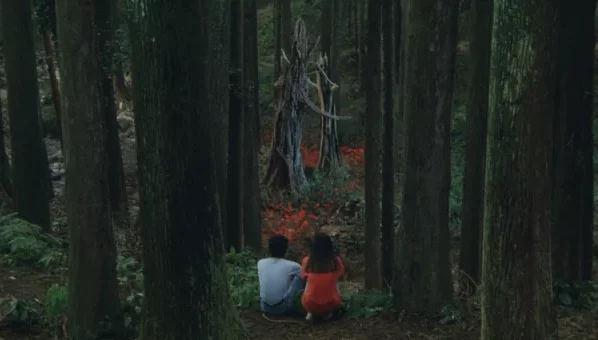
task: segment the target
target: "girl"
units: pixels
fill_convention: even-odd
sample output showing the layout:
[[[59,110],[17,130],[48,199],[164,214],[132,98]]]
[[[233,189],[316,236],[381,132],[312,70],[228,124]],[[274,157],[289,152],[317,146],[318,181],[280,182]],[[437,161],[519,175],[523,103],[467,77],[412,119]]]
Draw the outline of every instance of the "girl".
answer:
[[[333,244],[331,239],[326,233],[316,233],[313,237],[309,256],[303,259],[302,264],[301,276],[307,281],[306,287],[302,297],[302,304],[308,315],[307,319],[313,319],[314,322],[335,319],[341,317],[344,311],[342,308],[342,302],[338,288],[337,283],[344,271],[344,266],[342,261],[339,257],[335,255]]]

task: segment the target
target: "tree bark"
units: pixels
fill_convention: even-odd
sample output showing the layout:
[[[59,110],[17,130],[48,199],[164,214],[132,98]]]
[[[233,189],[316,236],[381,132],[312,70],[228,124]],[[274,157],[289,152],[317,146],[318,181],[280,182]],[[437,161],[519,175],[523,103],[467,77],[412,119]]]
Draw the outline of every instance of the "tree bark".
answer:
[[[555,134],[553,210],[553,226],[553,277],[569,281],[590,280],[592,272],[594,211],[594,160],[593,156],[594,144],[593,128],[594,56],[595,37],[594,32],[596,2],[589,0],[574,2],[561,1],[561,29],[558,71],[559,76],[556,102],[557,116],[554,124]]]
[[[494,5],[494,26],[492,37],[488,138],[485,185],[482,280],[484,287],[482,291],[482,340],[504,339],[549,340],[558,338],[555,310],[553,304],[551,265],[551,221],[552,169],[554,102],[559,23],[559,0],[544,1],[532,0],[495,0]]]
[[[484,175],[485,171],[488,105],[492,22],[492,14],[493,0],[473,0],[470,12],[471,29],[469,41],[470,45],[470,67],[466,109],[466,136],[461,229],[459,268],[465,275],[461,277],[460,288],[465,294],[475,293],[475,287],[480,283],[481,271],[481,235],[483,220]]]
[[[261,249],[262,243],[261,207],[259,177],[260,126],[259,105],[258,60],[258,44],[256,0],[244,0],[245,19],[244,46],[243,50],[244,58],[245,108],[244,141],[244,163],[245,171],[243,196],[244,194],[243,229],[245,246],[257,250]]]
[[[4,46],[5,66],[7,82],[7,102],[10,127],[12,162],[12,184],[14,204],[21,217],[30,222],[39,225],[46,231],[50,231],[51,227],[50,221],[49,200],[53,192],[45,146],[43,139],[39,111],[39,93],[37,79],[37,68],[33,36],[32,9],[30,0],[2,0],[1,23],[4,36]]]
[[[292,44],[291,19],[291,0],[275,0],[275,15],[274,19],[275,31],[275,74],[278,78],[282,73],[284,68],[281,58],[281,49],[284,50],[287,55],[289,55]]]
[[[203,17],[209,25],[210,34],[205,37],[208,48],[214,52],[207,55],[202,64],[207,68],[207,81],[214,90],[208,92],[210,100],[204,103],[208,108],[210,112],[216,113],[211,115],[213,119],[211,133],[213,140],[214,159],[216,168],[216,175],[222,227],[223,231],[227,230],[227,212],[225,208],[227,203],[227,173],[228,133],[229,79],[230,69],[229,71],[230,14],[229,9],[230,1],[220,0],[210,0],[205,6],[210,10],[205,12]]]
[[[243,69],[243,49],[244,5],[243,0],[238,0],[230,4],[230,18],[231,22],[230,39],[230,66],[229,107],[229,132],[228,155],[228,183],[227,206],[223,208],[227,210],[228,214],[227,230],[225,236],[226,251],[232,248],[239,253],[243,247],[243,205],[244,173],[243,169],[244,117]]]
[[[106,132],[109,123],[107,118],[113,98],[106,93],[106,88],[112,90],[111,75],[111,64],[112,58],[109,47],[112,35],[110,25],[111,7],[109,2],[94,1],[85,3],[75,0],[57,2],[57,29],[62,48],[60,66],[62,83],[64,119],[63,124],[67,178],[66,195],[70,245],[69,253],[68,309],[69,333],[74,340],[91,340],[101,336],[116,339],[123,339],[123,320],[120,308],[116,277],[116,249],[113,231],[114,219],[111,203],[111,166],[109,136]]]
[[[0,99],[0,189],[4,191],[8,197],[12,197],[12,190],[10,174],[10,165],[7,154],[6,150],[4,122],[4,116],[2,106],[2,102]],[[4,205],[8,202],[3,202]]]
[[[295,26],[295,34],[293,46],[289,58],[289,64],[285,69],[284,73],[276,83],[275,87],[279,93],[276,110],[276,115],[268,165],[264,181],[265,185],[275,190],[288,190],[299,192],[305,189],[308,184],[304,169],[300,147],[302,139],[302,124],[305,108],[322,115],[326,115],[330,118],[336,118],[318,109],[307,95],[308,91],[307,68],[311,52],[315,46],[308,41],[305,23],[299,18]]]
[[[381,172],[382,122],[383,118],[381,104],[381,33],[382,1],[376,0],[369,0],[368,7],[367,63],[368,67],[366,93],[365,152],[365,261],[366,265],[365,280],[366,289],[377,289],[382,288],[380,260],[381,192]]]
[[[405,7],[405,33],[403,89],[403,110],[405,117],[405,173],[403,181],[402,225],[397,236],[397,262],[395,274],[394,294],[396,308],[420,312],[429,316],[436,315],[452,297],[452,287],[448,217],[450,178],[450,138],[457,29],[458,0],[408,0]]]
[[[321,109],[335,116],[339,107],[340,87],[333,89],[328,78],[337,85],[340,83],[340,72],[339,68],[340,54],[340,41],[339,33],[342,27],[342,10],[340,0],[332,0],[327,2],[322,3],[323,8],[322,12],[321,21],[322,30],[321,37],[321,51],[325,59],[321,60],[321,67],[324,72],[319,71],[318,75],[319,87],[322,105]],[[319,151],[319,157],[317,165],[318,169],[325,172],[333,172],[339,169],[341,165],[341,156],[338,138],[337,122],[322,115],[321,120],[321,137]]]
[[[381,244],[382,254],[381,259],[382,277],[386,284],[390,285],[392,282],[393,271],[394,243],[395,193],[395,146],[394,113],[394,73],[396,70],[394,66],[394,44],[393,19],[394,15],[393,10],[394,4],[390,1],[385,1],[383,5],[382,12],[383,58],[383,76],[384,109],[383,128],[382,189],[382,198],[381,227],[382,233]]]
[[[144,248],[144,263],[155,264],[144,267],[145,307],[146,314],[140,339],[145,340],[215,339],[236,340],[243,338],[242,328],[238,314],[229,297],[223,252],[221,220],[216,177],[217,165],[214,159],[212,129],[213,115],[225,115],[228,98],[228,77],[214,79],[214,68],[228,70],[228,50],[214,46],[227,44],[230,32],[210,29],[228,22],[230,2],[222,0],[168,2],[164,0],[143,0],[131,19],[133,62],[135,117],[137,131],[142,229]],[[215,101],[212,107],[205,105],[211,100]],[[162,32],[152,36],[151,32]]]
[[[54,107],[57,121],[57,129],[58,137],[60,140],[63,151],[64,147],[62,137],[62,118],[61,120],[62,110],[61,97],[59,84],[56,73],[53,42],[52,36],[51,27],[43,27],[43,39],[44,43],[45,59],[51,87],[52,102]]]

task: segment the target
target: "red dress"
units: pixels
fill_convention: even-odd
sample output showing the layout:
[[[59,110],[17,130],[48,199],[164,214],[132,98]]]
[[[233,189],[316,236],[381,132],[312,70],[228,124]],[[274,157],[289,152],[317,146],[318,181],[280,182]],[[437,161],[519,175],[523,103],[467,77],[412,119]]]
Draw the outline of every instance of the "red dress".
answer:
[[[338,280],[344,272],[344,266],[340,258],[337,256],[337,268],[335,272],[321,273],[313,273],[306,270],[309,257],[305,257],[302,262],[301,276],[307,281],[307,286],[302,298],[302,305],[306,311],[314,315],[322,315],[333,311],[342,306],[342,302],[337,285]]]

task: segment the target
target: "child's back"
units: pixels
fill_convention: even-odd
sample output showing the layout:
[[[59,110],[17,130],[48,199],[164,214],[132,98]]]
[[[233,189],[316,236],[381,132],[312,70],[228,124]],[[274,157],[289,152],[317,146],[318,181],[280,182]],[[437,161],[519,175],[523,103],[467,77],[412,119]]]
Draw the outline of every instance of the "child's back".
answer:
[[[260,297],[262,301],[271,306],[277,305],[284,299],[288,292],[293,279],[300,274],[301,268],[298,263],[281,258],[270,257],[259,260],[257,265],[260,289]]]
[[[308,268],[309,257],[305,257],[302,262],[302,275],[307,281],[306,288],[302,298],[302,303],[306,311],[315,315],[328,313],[338,308],[342,305],[342,300],[338,288],[338,280],[342,275],[344,271],[344,266],[340,258],[336,257],[337,264],[336,270],[327,272],[311,272]]]

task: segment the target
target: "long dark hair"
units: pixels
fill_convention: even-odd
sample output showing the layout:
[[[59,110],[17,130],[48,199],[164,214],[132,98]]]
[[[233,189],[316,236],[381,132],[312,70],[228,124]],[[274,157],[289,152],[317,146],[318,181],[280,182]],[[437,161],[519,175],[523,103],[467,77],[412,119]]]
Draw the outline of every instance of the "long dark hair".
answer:
[[[334,272],[337,270],[338,264],[336,257],[332,240],[329,235],[320,232],[315,234],[312,239],[310,253],[306,267],[308,272],[317,273],[323,273]]]

